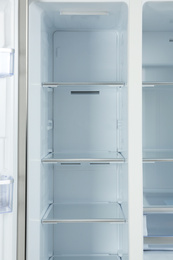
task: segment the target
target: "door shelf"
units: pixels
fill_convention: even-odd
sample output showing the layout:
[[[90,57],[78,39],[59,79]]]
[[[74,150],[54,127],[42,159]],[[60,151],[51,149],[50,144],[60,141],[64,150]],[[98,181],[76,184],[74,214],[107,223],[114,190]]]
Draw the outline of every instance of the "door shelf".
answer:
[[[149,150],[147,151],[143,151],[143,162],[173,162],[173,150]]]
[[[65,153],[50,153],[45,157],[41,160],[44,163],[78,163],[82,162],[97,163],[123,163],[125,162],[125,158],[123,157],[122,153],[116,152],[110,152],[104,153],[100,152],[97,152],[93,153],[75,153],[71,154]]]
[[[2,175],[1,177],[0,175],[0,214],[8,213],[12,212],[13,200],[13,185],[14,181],[12,177],[10,177]]]
[[[69,223],[98,223],[102,222],[111,223],[125,223],[126,221],[121,205],[115,202],[99,202],[97,203],[73,203],[69,204],[65,203],[50,204],[44,216],[43,215],[42,223],[45,224]]]
[[[49,82],[45,83],[42,83],[42,86],[45,88],[55,88],[65,86],[106,86],[117,87],[121,87],[125,86],[125,83],[123,82]]]
[[[127,255],[121,257],[117,255],[112,255],[111,253],[110,255],[104,254],[96,255],[90,254],[92,255],[58,255],[52,256],[47,260],[128,260],[128,256],[125,256]]]
[[[14,73],[14,49],[6,48],[0,48],[0,78],[8,77],[13,75]]]

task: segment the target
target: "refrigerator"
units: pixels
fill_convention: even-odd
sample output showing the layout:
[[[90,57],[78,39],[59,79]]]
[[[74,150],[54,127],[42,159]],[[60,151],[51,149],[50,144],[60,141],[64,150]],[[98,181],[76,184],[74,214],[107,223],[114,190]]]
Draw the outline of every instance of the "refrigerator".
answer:
[[[173,256],[173,191],[172,187],[173,147],[172,137],[173,81],[172,75],[173,63],[173,1],[141,1],[137,0],[115,1],[107,1],[9,0],[0,0],[0,176],[0,260],[143,260],[170,260]]]

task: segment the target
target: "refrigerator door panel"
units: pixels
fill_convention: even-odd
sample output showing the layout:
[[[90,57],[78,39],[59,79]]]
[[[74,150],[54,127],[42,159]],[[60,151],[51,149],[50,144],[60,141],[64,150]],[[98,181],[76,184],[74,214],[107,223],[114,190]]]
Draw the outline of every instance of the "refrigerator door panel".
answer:
[[[18,79],[17,56],[18,51],[17,44],[18,40],[17,38],[18,16],[18,5],[17,1],[1,0],[0,3],[0,71],[0,231],[0,259],[7,260],[16,260],[16,244],[17,228],[16,224],[17,218],[17,109],[17,83]],[[14,64],[10,59],[11,56],[15,57]],[[14,72],[16,74],[12,77],[7,77]],[[15,71],[9,69],[13,64]]]

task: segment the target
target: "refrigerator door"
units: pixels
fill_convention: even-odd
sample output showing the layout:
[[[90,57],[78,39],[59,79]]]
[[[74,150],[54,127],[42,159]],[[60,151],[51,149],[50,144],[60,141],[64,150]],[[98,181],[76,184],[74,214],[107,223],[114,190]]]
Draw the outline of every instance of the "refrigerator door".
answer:
[[[18,14],[18,4],[16,0],[12,1],[8,0],[1,0],[0,3],[0,259],[7,260],[11,260],[16,259],[16,240],[17,228],[16,224],[17,218],[17,77],[17,43],[18,41],[17,36]],[[15,74],[15,76],[11,75]]]

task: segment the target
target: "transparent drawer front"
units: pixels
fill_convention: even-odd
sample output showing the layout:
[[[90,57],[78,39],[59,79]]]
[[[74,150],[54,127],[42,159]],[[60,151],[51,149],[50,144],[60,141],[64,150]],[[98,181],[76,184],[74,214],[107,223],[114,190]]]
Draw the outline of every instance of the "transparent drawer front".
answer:
[[[13,200],[13,183],[14,181],[12,177],[4,176],[4,175],[0,177],[0,214],[8,213],[12,212]]]
[[[13,75],[14,73],[14,50],[12,49],[4,48],[0,48],[0,77],[8,77]]]

